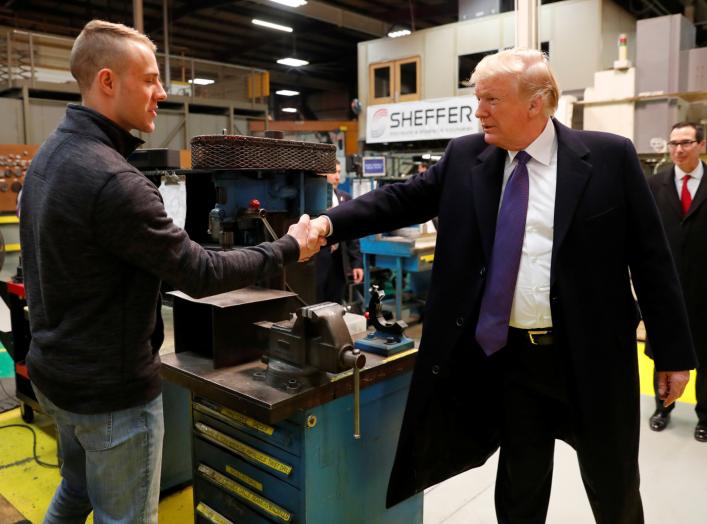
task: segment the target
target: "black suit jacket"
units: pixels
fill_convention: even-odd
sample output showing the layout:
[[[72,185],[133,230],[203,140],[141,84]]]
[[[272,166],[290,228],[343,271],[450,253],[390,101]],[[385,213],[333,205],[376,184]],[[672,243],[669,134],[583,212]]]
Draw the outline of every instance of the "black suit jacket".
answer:
[[[681,204],[675,183],[675,168],[669,168],[648,179],[648,183],[657,204],[676,265],[684,294],[693,337],[696,349],[701,362],[707,359],[707,294],[707,203],[707,183],[703,176],[687,215],[683,217]],[[707,166],[703,163],[704,172],[707,177]]]
[[[615,135],[572,130],[554,121],[558,142],[558,159],[550,295],[554,329],[562,351],[576,425],[576,446],[589,451],[592,458],[605,465],[613,483],[634,477],[626,470],[637,462],[639,427],[639,393],[635,331],[639,319],[629,280],[629,268],[656,352],[656,364],[660,370],[686,370],[696,365],[680,288],[660,220],[631,142]],[[424,222],[439,214],[435,259],[423,331],[386,500],[389,506],[466,469],[482,465],[498,448],[500,408],[497,403],[502,374],[497,359],[486,357],[475,342],[474,334],[492,248],[506,151],[485,143],[481,133],[451,140],[441,161],[406,183],[389,185],[341,205],[327,213],[333,224],[333,242]]]

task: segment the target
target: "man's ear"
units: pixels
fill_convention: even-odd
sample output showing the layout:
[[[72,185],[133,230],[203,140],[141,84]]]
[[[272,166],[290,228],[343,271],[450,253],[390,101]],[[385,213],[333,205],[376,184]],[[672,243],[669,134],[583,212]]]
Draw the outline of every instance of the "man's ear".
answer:
[[[102,93],[107,96],[112,96],[115,92],[115,87],[116,75],[110,68],[104,68],[99,70],[96,76],[95,83],[96,81],[96,86],[100,91]]]
[[[530,99],[529,112],[530,116],[536,116],[543,111],[544,101],[542,96],[536,95]]]

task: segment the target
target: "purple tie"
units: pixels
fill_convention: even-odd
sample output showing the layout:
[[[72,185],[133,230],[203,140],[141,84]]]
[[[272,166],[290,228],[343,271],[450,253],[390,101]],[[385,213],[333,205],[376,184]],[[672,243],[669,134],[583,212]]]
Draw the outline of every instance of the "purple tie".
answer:
[[[505,346],[508,338],[509,321],[519,268],[528,206],[529,182],[526,164],[531,157],[524,151],[519,151],[515,157],[517,164],[511,174],[504,191],[496,226],[495,236],[488,277],[481,304],[480,313],[476,331],[476,339],[488,357]]]

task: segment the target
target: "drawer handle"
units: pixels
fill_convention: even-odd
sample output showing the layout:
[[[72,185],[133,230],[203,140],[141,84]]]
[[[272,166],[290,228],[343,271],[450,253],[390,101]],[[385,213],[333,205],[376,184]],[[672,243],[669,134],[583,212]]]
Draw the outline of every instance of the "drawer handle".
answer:
[[[234,524],[233,522],[222,515],[207,505],[202,502],[199,502],[196,508],[197,513],[208,520],[214,524]]]
[[[257,420],[227,408],[214,405],[209,405],[199,402],[194,402],[194,408],[198,411],[210,415],[222,421],[234,423],[256,430],[269,436],[273,436],[274,428]]]
[[[292,514],[280,506],[242,486],[233,480],[225,476],[213,469],[203,464],[199,464],[198,471],[201,476],[220,487],[248,502],[258,507],[270,515],[279,519],[283,522],[291,522],[292,518]]]
[[[194,424],[198,433],[208,440],[252,461],[259,463],[271,469],[288,476],[292,473],[293,467],[259,451],[245,444],[202,423],[198,422]]]

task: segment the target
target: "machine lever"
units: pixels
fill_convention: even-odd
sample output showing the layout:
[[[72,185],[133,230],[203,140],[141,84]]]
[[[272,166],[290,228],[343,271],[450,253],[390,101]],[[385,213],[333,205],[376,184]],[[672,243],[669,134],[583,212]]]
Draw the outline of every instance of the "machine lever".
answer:
[[[366,358],[362,353],[360,349],[353,347],[355,348],[346,349],[342,354],[342,360],[346,366],[350,365],[353,369],[353,384],[354,388],[353,392],[354,406],[353,414],[354,416],[354,439],[360,439],[361,435],[360,424],[360,369],[365,366]]]
[[[258,211],[258,216],[262,221],[264,226],[272,238],[273,242],[279,238],[267,219],[267,213],[265,209],[261,208]],[[297,293],[296,297],[299,302],[305,306],[309,306]],[[285,286],[287,290],[294,293],[295,292],[286,280],[285,282]]]
[[[262,221],[266,229],[272,238],[273,241],[278,240],[279,237],[277,235],[267,219],[267,213],[265,209],[261,208],[258,212],[258,216]]]

